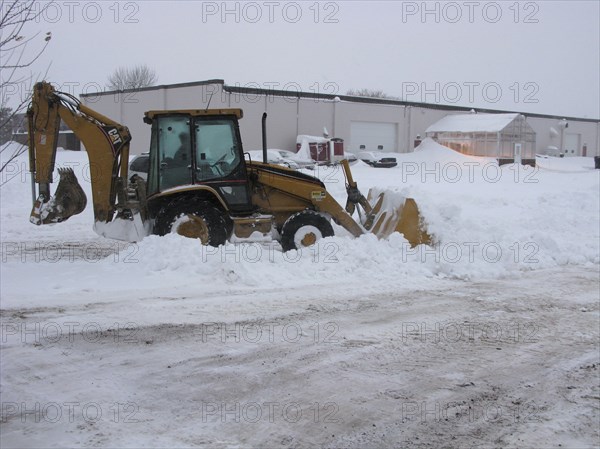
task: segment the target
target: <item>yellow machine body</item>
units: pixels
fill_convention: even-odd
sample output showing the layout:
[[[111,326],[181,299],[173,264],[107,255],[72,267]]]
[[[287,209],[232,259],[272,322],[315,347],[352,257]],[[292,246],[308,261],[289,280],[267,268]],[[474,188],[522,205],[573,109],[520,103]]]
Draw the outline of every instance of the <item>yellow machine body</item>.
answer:
[[[95,230],[102,236],[137,241],[149,233],[177,232],[185,236],[199,238],[203,244],[217,245],[236,238],[252,238],[255,233],[268,236],[270,228],[285,250],[313,244],[319,238],[333,235],[330,219],[356,237],[368,231],[384,239],[393,232],[401,232],[413,246],[432,242],[414,200],[408,198],[401,204],[389,202],[386,194],[381,192],[368,199],[361,194],[353,178],[347,161],[341,161],[347,180],[348,199],[345,209],[336,201],[317,178],[269,163],[249,160],[244,155],[237,121],[244,115],[240,109],[150,111],[145,114],[145,121],[153,126],[148,187],[138,175],[128,179],[129,148],[131,137],[127,128],[81,104],[76,98],[56,91],[49,83],[41,82],[34,87],[29,115],[29,155],[34,201],[30,221],[38,225],[61,222],[84,210],[87,199],[72,170],[59,168],[60,181],[54,197],[50,191],[56,156],[58,130],[62,119],[84,144],[90,161]],[[173,147],[165,137],[173,128],[161,128],[161,120],[176,116],[192,140],[183,167],[175,168]],[[228,136],[230,148],[221,150],[224,155],[217,160],[211,160],[211,153],[220,141],[215,137],[230,127],[232,131]],[[171,185],[161,184],[169,169],[189,180]],[[206,135],[213,139],[211,148],[199,149]],[[352,216],[357,208],[363,211],[358,221]],[[121,232],[129,227],[135,231]],[[213,177],[205,180],[206,173]]]

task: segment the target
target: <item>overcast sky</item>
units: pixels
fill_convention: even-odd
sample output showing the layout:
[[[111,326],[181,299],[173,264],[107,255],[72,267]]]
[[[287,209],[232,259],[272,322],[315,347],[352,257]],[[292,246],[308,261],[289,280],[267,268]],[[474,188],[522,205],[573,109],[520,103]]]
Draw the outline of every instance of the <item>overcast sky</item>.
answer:
[[[374,1],[298,2],[276,1],[257,2],[143,1],[130,2],[56,1],[38,21],[24,30],[26,34],[53,32],[50,44],[33,69],[35,73],[48,70],[47,80],[77,94],[106,87],[108,75],[119,66],[146,64],[157,71],[159,85],[217,78],[234,85],[345,94],[348,89],[367,88],[380,90],[405,100],[593,118],[600,118],[600,13],[598,1],[489,2],[485,1],[429,2]]]

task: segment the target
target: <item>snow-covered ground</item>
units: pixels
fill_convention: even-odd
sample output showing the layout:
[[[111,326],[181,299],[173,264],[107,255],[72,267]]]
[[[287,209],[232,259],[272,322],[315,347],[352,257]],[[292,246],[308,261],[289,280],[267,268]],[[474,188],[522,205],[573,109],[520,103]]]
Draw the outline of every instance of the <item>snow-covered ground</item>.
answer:
[[[390,169],[372,168],[361,162],[351,167],[360,189],[385,188],[416,199],[436,244],[412,249],[398,233],[381,242],[369,234],[355,240],[337,226],[336,236],[320,241],[314,248],[283,254],[277,244],[229,244],[218,249],[206,248],[179,236],[149,237],[134,245],[102,239],[93,233],[91,208],[59,225],[37,227],[27,222],[31,206],[30,179],[25,155],[10,163],[1,176],[1,343],[2,447],[125,446],[200,446],[331,447],[435,446],[590,447],[599,444],[599,363],[600,170],[594,170],[592,158],[538,158],[538,169],[516,165],[498,167],[494,161],[464,156],[426,140],[415,153],[395,155],[399,166]],[[72,166],[90,199],[89,168],[85,153],[60,151],[56,166]],[[314,171],[340,203],[345,204],[344,176],[339,167],[319,167]]]

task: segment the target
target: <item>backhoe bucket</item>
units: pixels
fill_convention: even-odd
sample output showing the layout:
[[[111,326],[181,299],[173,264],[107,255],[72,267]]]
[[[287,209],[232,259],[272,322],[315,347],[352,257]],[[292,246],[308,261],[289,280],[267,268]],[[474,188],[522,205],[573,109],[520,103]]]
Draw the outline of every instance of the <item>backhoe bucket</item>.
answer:
[[[54,197],[46,198],[43,194],[38,197],[34,204],[30,217],[30,222],[37,225],[57,223],[64,221],[72,216],[80,213],[85,209],[87,202],[87,198],[72,169],[68,168],[58,169],[60,180]]]
[[[426,231],[423,219],[420,215],[416,202],[411,198],[406,198],[399,194],[394,192],[381,192],[377,190],[371,189],[367,199],[372,208],[371,212],[363,225],[366,229],[381,238],[387,238],[394,232],[399,232],[408,240],[412,247],[422,244],[430,244],[432,240],[430,235]]]

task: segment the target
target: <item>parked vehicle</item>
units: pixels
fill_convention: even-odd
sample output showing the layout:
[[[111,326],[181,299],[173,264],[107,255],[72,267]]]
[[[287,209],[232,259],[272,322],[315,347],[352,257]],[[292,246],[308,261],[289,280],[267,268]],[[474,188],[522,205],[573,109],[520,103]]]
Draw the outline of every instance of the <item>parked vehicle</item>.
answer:
[[[389,153],[381,153],[370,151],[363,151],[358,154],[358,158],[364,162],[374,167],[379,168],[389,168],[394,167],[398,164],[396,158],[389,156]]]
[[[353,165],[358,162],[359,159],[357,157],[354,153],[348,152],[344,152],[344,157],[347,161],[348,160],[349,165]]]
[[[267,162],[271,164],[281,165],[296,170],[302,167],[295,161],[289,158],[283,156],[278,152],[283,150],[267,149]],[[262,161],[263,157],[262,150],[247,151],[252,161]]]
[[[134,156],[131,160],[129,164],[129,176],[137,175],[141,177],[142,179],[147,180],[148,170],[149,172],[150,156],[148,152],[138,155]]]
[[[301,157],[292,151],[286,150],[277,149],[273,151],[277,151],[284,159],[294,161],[300,168],[307,169],[314,169],[315,163],[312,159],[305,159]]]

